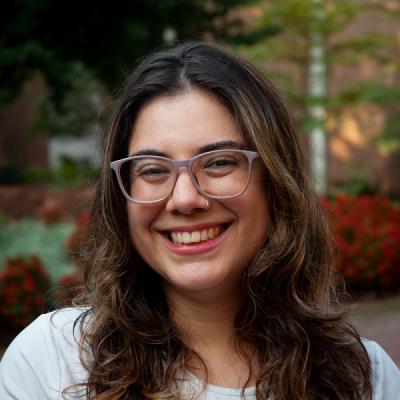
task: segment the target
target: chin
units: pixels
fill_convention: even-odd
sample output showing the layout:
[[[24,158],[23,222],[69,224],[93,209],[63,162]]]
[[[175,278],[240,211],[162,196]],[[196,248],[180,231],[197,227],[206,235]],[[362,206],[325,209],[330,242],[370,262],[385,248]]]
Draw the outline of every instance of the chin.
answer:
[[[169,275],[165,280],[172,286],[179,290],[190,291],[194,291],[209,290],[220,286],[227,278],[226,274],[220,273],[216,273],[215,269],[211,274],[210,271],[206,271],[202,270],[200,274],[198,271],[189,271],[181,273],[177,276],[173,275]]]

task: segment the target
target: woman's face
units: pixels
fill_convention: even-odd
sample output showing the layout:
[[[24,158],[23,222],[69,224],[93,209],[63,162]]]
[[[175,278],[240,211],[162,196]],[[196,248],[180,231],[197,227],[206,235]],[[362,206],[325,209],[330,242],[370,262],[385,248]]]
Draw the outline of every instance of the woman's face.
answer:
[[[209,208],[204,210],[207,206],[206,198],[194,187],[186,168],[180,168],[174,191],[167,199],[159,203],[143,205],[127,202],[127,210],[131,240],[136,250],[147,264],[161,276],[165,291],[217,291],[236,290],[240,287],[246,266],[253,258],[264,243],[267,237],[269,215],[266,188],[263,180],[265,171],[259,158],[253,162],[252,176],[247,190],[238,197],[224,200],[208,199]],[[230,112],[214,98],[202,92],[192,92],[174,97],[160,97],[145,105],[137,117],[129,147],[129,155],[145,150],[152,152],[164,153],[166,157],[176,160],[189,159],[199,154],[204,146],[208,146],[208,151],[221,142],[231,142],[224,149],[246,147],[245,139],[240,135]],[[169,240],[169,236],[180,234],[187,237],[197,230],[200,235],[211,230],[216,238],[196,243],[176,245]],[[222,226],[225,230],[218,235],[218,231]]]

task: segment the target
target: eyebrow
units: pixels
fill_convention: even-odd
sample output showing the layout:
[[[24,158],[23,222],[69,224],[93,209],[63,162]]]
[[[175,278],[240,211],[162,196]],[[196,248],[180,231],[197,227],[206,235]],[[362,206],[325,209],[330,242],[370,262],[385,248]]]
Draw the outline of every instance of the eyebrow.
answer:
[[[142,155],[149,156],[156,156],[170,158],[168,154],[163,152],[158,151],[154,149],[143,149],[141,150],[131,154],[129,157],[142,156]]]
[[[201,147],[196,151],[195,155],[197,155],[216,150],[228,148],[231,149],[235,149],[246,150],[247,147],[238,142],[230,141],[221,141],[205,145]],[[130,157],[140,156],[144,155],[149,156],[157,156],[161,157],[172,158],[168,153],[162,152],[155,149],[147,148],[149,149],[143,149],[136,152],[130,155]]]
[[[224,149],[224,148],[235,149],[245,150],[246,148],[247,147],[238,142],[230,141],[221,141],[214,143],[210,144],[200,147],[197,152],[197,155],[215,150]]]

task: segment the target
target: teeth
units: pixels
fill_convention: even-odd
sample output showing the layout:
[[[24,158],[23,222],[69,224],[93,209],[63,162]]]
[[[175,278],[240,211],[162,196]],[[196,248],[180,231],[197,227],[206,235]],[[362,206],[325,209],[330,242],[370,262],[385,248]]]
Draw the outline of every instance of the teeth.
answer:
[[[177,242],[180,243],[178,244],[183,243],[183,239],[181,233],[177,233]]]
[[[189,232],[170,232],[170,240],[175,244],[180,244],[185,243],[183,244],[197,243],[201,241],[207,241],[212,239],[218,236],[225,231],[225,227],[221,226],[215,226],[217,227],[210,228],[206,230]]]
[[[175,233],[171,233],[172,241],[175,245],[177,242],[177,234]]]
[[[201,235],[199,231],[194,231],[193,233],[192,231],[191,240],[193,242],[200,242],[200,239]]]
[[[191,243],[191,237],[189,233],[187,232],[183,232],[183,242],[186,244]]]

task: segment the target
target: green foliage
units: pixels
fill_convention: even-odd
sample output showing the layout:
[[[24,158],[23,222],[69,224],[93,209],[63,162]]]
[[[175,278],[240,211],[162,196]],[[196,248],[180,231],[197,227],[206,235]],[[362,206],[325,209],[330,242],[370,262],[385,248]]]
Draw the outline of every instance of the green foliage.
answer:
[[[100,169],[92,163],[88,161],[79,162],[70,159],[70,158],[63,156],[61,159],[61,163],[60,167],[55,169],[51,170],[51,177],[49,183],[56,187],[82,187],[94,181],[96,181],[100,173]]]
[[[251,45],[256,43],[261,40],[265,40],[267,37],[276,35],[282,31],[282,26],[277,24],[273,24],[267,26],[261,27],[254,29],[247,33],[240,33],[233,35],[228,35],[225,39],[228,44],[233,45]]]
[[[400,115],[396,115],[391,117],[386,118],[385,123],[385,127],[382,133],[377,137],[371,139],[371,142],[376,144],[379,148],[388,150],[392,152],[400,149]]]
[[[54,0],[20,0],[7,3],[7,12],[0,13],[0,108],[12,102],[20,92],[23,83],[39,71],[43,74],[50,90],[49,97],[57,109],[66,95],[73,86],[76,75],[76,64],[80,63],[94,74],[95,78],[106,84],[108,90],[113,91],[123,80],[127,71],[134,68],[136,62],[155,48],[163,44],[162,35],[165,29],[172,28],[177,31],[178,41],[201,35],[205,31],[211,31],[217,39],[221,38],[229,24],[222,18],[231,7],[251,2],[247,0],[218,0],[211,2],[207,0],[121,0],[112,2],[95,0],[78,1],[72,0],[65,6]],[[213,23],[216,18],[222,21],[218,24]]]
[[[312,31],[318,31],[325,39],[325,55],[324,62],[327,69],[327,82],[331,79],[331,65],[338,64],[353,66],[368,59],[373,59],[383,67],[397,74],[400,70],[400,64],[398,60],[398,41],[396,35],[389,36],[380,32],[369,32],[345,41],[331,40],[333,35],[343,30],[364,11],[373,10],[397,17],[396,11],[390,12],[383,4],[343,0],[321,0],[321,9],[318,9],[314,0],[289,0],[278,2],[272,1],[258,3],[263,9],[263,17],[253,24],[254,38],[258,37],[257,33],[278,25],[280,29],[257,40],[239,41],[235,48],[242,56],[257,64],[271,60],[293,66],[287,73],[280,71],[278,85],[287,89],[283,94],[289,105],[303,112],[303,121],[301,121],[301,129],[305,134],[320,123],[307,114],[309,106],[318,105],[324,106],[328,114],[336,116],[347,106],[361,104],[367,102],[381,106],[387,117],[384,129],[379,137],[372,141],[380,147],[393,151],[400,148],[399,110],[400,100],[400,90],[383,84],[379,75],[374,82],[357,82],[350,86],[344,84],[335,88],[336,95],[332,96],[314,98],[308,95],[310,51]],[[252,38],[252,31],[246,36]]]
[[[324,129],[325,125],[325,121],[318,119],[310,117],[312,116],[307,115],[307,116],[303,118],[300,124],[300,132],[303,133],[308,133],[313,129],[318,127]]]
[[[32,167],[20,168],[16,165],[12,163],[8,163],[4,167],[0,167],[0,184],[6,184],[10,185],[15,184],[47,184],[54,188],[83,187],[94,182],[98,179],[100,172],[99,167],[88,161],[76,161],[62,155],[60,162],[60,166],[56,168],[38,167]]]
[[[43,133],[49,136],[61,136],[65,135],[79,137],[91,132],[97,126],[104,126],[107,122],[107,115],[110,114],[111,108],[105,112],[102,112],[105,107],[106,87],[95,77],[96,76],[79,62],[74,65],[74,75],[71,79],[70,83],[71,87],[56,107],[49,93],[39,100],[38,109],[40,117],[33,124],[29,126],[26,132],[30,137],[39,133]]]
[[[36,221],[29,219],[25,219],[17,222],[8,222],[1,226],[0,233],[0,270],[4,267],[3,260],[7,257],[13,257],[18,254],[25,258],[34,253],[38,255],[46,267],[52,282],[57,282],[62,275],[72,270],[73,266],[69,258],[64,254],[63,245],[75,227],[69,223],[46,225],[44,221]]]
[[[324,11],[320,13],[314,0],[288,0],[279,2],[270,2],[262,3],[263,9],[263,16],[260,22],[261,26],[270,26],[276,24],[280,24],[283,28],[282,33],[294,33],[298,37],[309,39],[311,30],[318,30],[326,37],[336,32],[344,27],[356,17],[360,11],[367,7],[363,4],[350,1],[338,0],[333,3],[328,0],[321,0],[321,6]],[[291,51],[305,50],[309,44],[305,42],[298,47],[298,42],[296,47],[290,46]]]
[[[0,211],[0,227],[4,226],[8,221],[9,218],[8,217],[4,212]]]
[[[327,59],[328,63],[338,62],[355,64],[363,57],[369,57],[384,63],[392,60],[392,58],[388,52],[388,50],[395,50],[397,46],[397,41],[395,37],[389,37],[379,32],[371,32],[359,38],[354,38],[338,44],[331,45],[331,58]]]
[[[379,187],[375,185],[370,185],[367,179],[360,177],[352,176],[347,182],[340,185],[338,189],[341,193],[350,194],[355,196],[379,194]]]
[[[380,188],[379,184],[372,184],[368,179],[370,172],[370,165],[364,164],[361,171],[358,168],[357,172],[350,163],[348,166],[348,178],[345,182],[338,185],[338,191],[342,194],[358,197],[365,195],[378,195],[380,192]]]
[[[396,87],[390,87],[378,84],[374,82],[365,82],[361,85],[358,85],[359,92],[358,93],[358,102],[369,102],[381,105],[387,105],[391,103],[400,103],[400,89]]]

